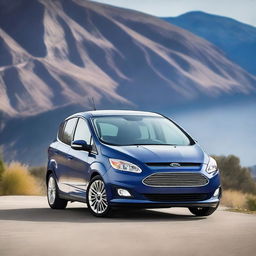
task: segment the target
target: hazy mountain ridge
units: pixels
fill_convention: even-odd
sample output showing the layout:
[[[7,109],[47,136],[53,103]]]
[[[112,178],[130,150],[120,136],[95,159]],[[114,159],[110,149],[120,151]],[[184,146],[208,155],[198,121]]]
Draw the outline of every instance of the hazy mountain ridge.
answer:
[[[86,106],[88,96],[93,97],[99,106],[113,106],[117,104],[128,107],[141,106],[145,107],[150,106],[152,101],[163,106],[180,103],[182,99],[188,101],[197,99],[203,95],[209,97],[225,94],[248,93],[255,90],[256,79],[223,56],[221,52],[209,43],[183,30],[168,24],[152,16],[129,10],[107,6],[102,4],[78,0],[70,1],[30,1],[20,0],[14,2],[2,1],[0,11],[0,37],[1,53],[6,57],[1,60],[0,73],[0,109],[11,116],[36,114],[58,107],[76,103]]]
[[[225,52],[228,57],[249,72],[255,75],[256,73],[256,27],[246,24],[240,22],[236,20],[230,18],[206,13],[197,11],[193,11],[181,15],[177,17],[172,17],[164,18],[162,19],[187,30],[211,42]]]

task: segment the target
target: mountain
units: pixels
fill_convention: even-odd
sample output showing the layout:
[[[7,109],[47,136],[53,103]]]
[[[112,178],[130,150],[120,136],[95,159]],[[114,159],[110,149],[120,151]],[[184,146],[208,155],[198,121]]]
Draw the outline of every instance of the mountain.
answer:
[[[37,0],[29,1],[25,0],[11,1],[2,0],[0,6],[0,24],[1,56],[0,79],[1,102],[0,109],[12,116],[23,115],[34,115],[58,107],[76,103],[80,103],[86,106],[88,96],[92,97],[99,106],[111,105],[116,103],[130,107],[139,106],[149,107],[153,101],[159,105],[167,106],[185,101],[196,100],[202,96],[211,97],[240,93],[245,94],[255,90],[255,77],[249,74],[226,58],[217,48],[203,39],[152,16],[133,11],[87,1],[73,0],[61,1]]]
[[[256,73],[256,27],[251,26],[237,21],[233,19],[216,15],[209,14],[202,12],[196,11],[186,13],[177,17],[163,18],[163,20],[170,22],[170,23],[187,30],[207,40],[217,46],[219,49],[223,50],[230,59],[235,62],[249,72],[255,75]]]
[[[76,0],[20,0],[14,1],[0,0],[0,126],[0,144],[3,148],[5,161],[17,160],[33,165],[45,163],[47,146],[55,137],[59,122],[72,113],[89,109],[88,99],[93,97],[98,108],[144,109],[156,111],[162,109],[172,110],[178,107],[189,108],[210,103],[215,105],[240,98],[247,99],[255,98],[256,78],[231,61],[215,46],[204,39],[155,17],[138,12],[88,1]]]

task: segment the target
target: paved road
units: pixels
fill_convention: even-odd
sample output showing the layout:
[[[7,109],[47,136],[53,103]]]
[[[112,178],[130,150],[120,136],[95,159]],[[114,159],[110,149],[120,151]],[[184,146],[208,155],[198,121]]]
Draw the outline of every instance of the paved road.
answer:
[[[19,255],[34,256],[46,255],[56,256],[71,255],[69,256],[82,255],[90,256],[95,255],[118,255],[141,256],[180,255],[198,256],[225,255],[246,255],[251,256],[256,254],[256,215],[227,212],[222,208],[209,218],[193,217],[187,209],[144,210],[132,212],[119,211],[111,218],[103,219],[92,217],[84,204],[76,203],[69,204],[66,210],[50,210],[44,197],[8,196],[0,198],[0,256],[8,255],[13,256]]]

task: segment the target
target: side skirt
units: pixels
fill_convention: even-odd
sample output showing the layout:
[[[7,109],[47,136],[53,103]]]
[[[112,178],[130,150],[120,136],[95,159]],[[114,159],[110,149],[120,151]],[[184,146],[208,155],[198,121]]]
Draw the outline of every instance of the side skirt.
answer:
[[[85,203],[87,203],[86,198],[82,197],[75,196],[67,193],[61,192],[59,190],[59,197],[66,200],[73,202],[75,201]]]

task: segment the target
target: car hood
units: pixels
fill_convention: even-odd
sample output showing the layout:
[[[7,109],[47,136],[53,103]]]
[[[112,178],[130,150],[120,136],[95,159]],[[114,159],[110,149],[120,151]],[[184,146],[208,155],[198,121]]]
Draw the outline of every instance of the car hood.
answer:
[[[106,155],[106,156],[114,158],[118,158],[127,156],[133,158],[137,160],[145,163],[152,162],[179,162],[202,163],[208,163],[208,156],[204,152],[199,145],[195,144],[196,145],[182,146],[156,145],[127,146],[106,146],[102,147],[102,154]]]

